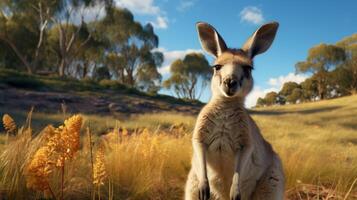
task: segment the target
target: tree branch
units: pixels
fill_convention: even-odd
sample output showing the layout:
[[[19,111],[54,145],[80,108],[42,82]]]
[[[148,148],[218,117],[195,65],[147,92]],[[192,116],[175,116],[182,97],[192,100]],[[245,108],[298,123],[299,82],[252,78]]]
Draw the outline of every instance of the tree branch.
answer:
[[[31,66],[23,55],[12,41],[11,42],[8,38],[0,36],[0,40],[2,40],[8,44],[13,50],[17,56],[18,56],[21,61],[25,66],[26,67],[29,74],[32,74],[32,70]]]

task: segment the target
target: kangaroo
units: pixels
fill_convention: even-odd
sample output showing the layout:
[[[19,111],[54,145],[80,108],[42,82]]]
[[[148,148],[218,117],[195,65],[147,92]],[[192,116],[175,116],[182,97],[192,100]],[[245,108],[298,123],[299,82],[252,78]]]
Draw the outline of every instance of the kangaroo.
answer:
[[[200,112],[195,126],[192,139],[193,149],[192,166],[188,176],[185,191],[185,200],[205,200],[212,199],[227,200],[282,200],[284,195],[284,175],[280,158],[273,150],[271,146],[262,136],[257,126],[244,107],[244,99],[254,86],[251,72],[253,68],[253,57],[266,51],[271,45],[275,37],[279,24],[274,22],[263,25],[248,39],[241,49],[228,48],[219,33],[211,25],[199,21],[197,28],[202,48],[214,57],[214,71],[211,82],[212,97]]]

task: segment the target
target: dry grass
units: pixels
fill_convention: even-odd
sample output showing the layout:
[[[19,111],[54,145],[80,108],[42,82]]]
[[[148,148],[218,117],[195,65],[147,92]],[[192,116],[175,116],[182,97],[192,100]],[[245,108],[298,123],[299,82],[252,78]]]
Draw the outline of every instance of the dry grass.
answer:
[[[357,96],[352,96],[326,101],[296,105],[280,106],[269,108],[264,108],[258,109],[254,117],[266,138],[271,142],[276,150],[282,158],[287,179],[287,188],[289,189],[295,189],[304,184],[311,184],[330,189],[330,193],[334,193],[343,196],[350,188],[353,182],[357,177],[357,108]],[[294,194],[294,190],[290,191]]]
[[[148,114],[140,116],[135,116],[127,120],[116,122],[109,118],[102,119],[94,116],[84,117],[86,122],[84,126],[90,125],[93,135],[91,139],[95,144],[91,153],[89,138],[82,127],[82,135],[81,148],[72,161],[66,166],[65,175],[66,185],[64,198],[87,199],[93,197],[105,199],[182,199],[185,180],[190,166],[191,147],[190,136],[195,117],[172,114]],[[286,191],[287,199],[357,199],[357,189],[356,185],[357,171],[357,95],[333,100],[299,105],[292,105],[280,107],[262,108],[253,111],[253,117],[257,122],[267,140],[273,144],[274,148],[280,155],[283,161],[286,178]],[[25,166],[33,154],[41,145],[41,134],[35,137],[22,134],[10,138],[10,145],[6,145],[3,141],[6,137],[0,135],[0,148],[2,152],[0,173],[3,178],[1,184],[6,191],[7,195],[13,195],[11,199],[20,199],[19,195],[30,197],[40,197],[44,195],[26,188],[25,179],[22,175],[21,166]],[[101,173],[105,171],[103,183],[98,187],[93,184],[92,164],[96,164],[96,157],[101,146],[105,146],[103,164],[98,168]],[[103,136],[96,136],[96,130],[102,130],[106,128],[117,127],[108,134]],[[58,173],[51,177],[51,184],[58,185]],[[99,129],[95,128],[95,124],[100,124],[106,126]],[[94,123],[90,121],[95,120],[102,123]],[[104,125],[102,120],[109,120]],[[55,186],[54,191],[60,191]],[[12,163],[4,166],[4,163]],[[3,176],[11,172],[11,175]]]
[[[137,133],[134,133],[130,136],[122,136],[112,137],[108,145],[109,152],[106,157],[107,165],[108,178],[114,185],[114,196],[120,199],[125,199],[130,197],[130,199],[166,199],[170,196],[170,199],[179,199],[183,195],[182,191],[187,172],[190,166],[189,162],[190,158],[190,150],[189,135],[181,131],[174,136],[159,131],[155,133],[145,129]],[[111,133],[112,135],[117,133]]]

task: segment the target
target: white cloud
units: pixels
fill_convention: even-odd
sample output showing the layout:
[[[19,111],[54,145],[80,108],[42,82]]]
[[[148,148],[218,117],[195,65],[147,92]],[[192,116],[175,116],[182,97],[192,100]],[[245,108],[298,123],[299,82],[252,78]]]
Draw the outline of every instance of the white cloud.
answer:
[[[164,48],[161,47],[156,49],[156,50],[162,52],[164,55],[164,61],[162,65],[163,66],[159,68],[159,72],[163,75],[171,73],[170,72],[170,67],[171,63],[177,59],[181,59],[184,58],[185,55],[189,53],[196,52],[202,53],[202,50],[195,49],[177,50],[169,51]]]
[[[299,74],[289,73],[288,75],[284,76],[280,76],[276,78],[270,78],[268,82],[269,85],[276,88],[281,89],[284,83],[289,82],[293,82],[300,83],[304,81],[307,77],[307,75]]]
[[[241,21],[256,24],[262,24],[264,21],[263,13],[262,10],[257,7],[253,6],[249,6],[244,8],[243,9],[240,13]]]
[[[169,21],[166,15],[167,14],[156,5],[154,5],[154,0],[115,0],[116,6],[121,7],[127,8],[128,9],[135,14],[146,15],[153,16],[154,20],[149,21],[155,28],[160,29],[165,29],[168,27],[168,23]]]
[[[278,89],[273,87],[272,88],[264,89],[260,88],[262,87],[256,86],[255,86],[248,96],[247,95],[245,103],[246,107],[250,108],[256,105],[257,100],[261,97],[261,98],[265,97],[265,96],[268,92],[272,92],[273,91],[277,92],[279,91]]]
[[[189,9],[193,6],[194,6],[195,2],[194,0],[181,0],[180,3],[176,9],[181,12],[187,11]]]
[[[120,7],[124,7],[130,10],[135,13],[139,14],[156,15],[160,14],[160,12],[161,12],[159,7],[154,5],[153,2],[154,4],[153,0],[115,0],[116,4],[116,6]]]
[[[156,21],[152,22],[150,22],[155,28],[162,29],[166,29],[168,26],[168,21],[167,17],[157,16]]]
[[[300,83],[304,81],[309,76],[298,74],[290,73],[284,76],[280,76],[276,78],[271,78],[268,80],[268,84],[270,87],[266,89],[262,89],[262,88],[258,86],[254,87],[254,88],[251,93],[247,96],[246,102],[246,106],[249,108],[255,106],[258,98],[260,97],[264,97],[267,93],[272,91],[279,92],[282,88],[285,82],[295,82]]]
[[[105,5],[102,3],[98,3],[90,7],[80,6],[79,8],[75,8],[71,6],[68,7],[68,12],[72,12],[70,19],[71,22],[77,25],[81,24],[82,20],[87,23],[90,22],[94,21],[98,19],[102,19],[106,14],[105,9]]]

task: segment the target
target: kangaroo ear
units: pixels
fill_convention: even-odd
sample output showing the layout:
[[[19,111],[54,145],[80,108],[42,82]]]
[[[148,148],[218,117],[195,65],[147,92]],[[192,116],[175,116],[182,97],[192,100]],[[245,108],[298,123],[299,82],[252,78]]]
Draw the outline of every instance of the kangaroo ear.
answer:
[[[212,55],[217,58],[223,52],[227,49],[227,47],[224,41],[217,31],[214,28],[214,27],[207,23],[202,22],[198,22],[196,25],[198,33],[202,48],[208,53]]]
[[[251,58],[255,58],[253,57],[257,55],[263,53],[267,50],[268,50],[272,43],[276,35],[279,24],[276,22],[273,22],[262,25],[250,38],[249,38],[243,46],[242,49],[247,52],[250,57]]]

